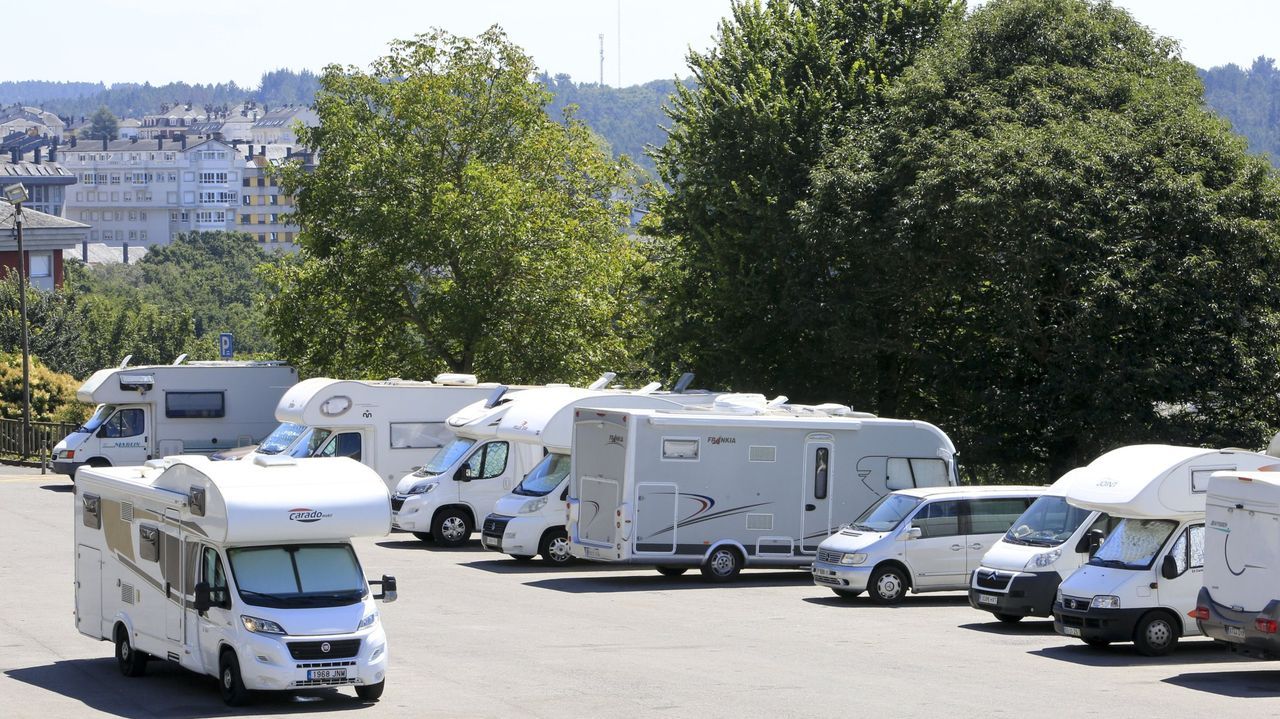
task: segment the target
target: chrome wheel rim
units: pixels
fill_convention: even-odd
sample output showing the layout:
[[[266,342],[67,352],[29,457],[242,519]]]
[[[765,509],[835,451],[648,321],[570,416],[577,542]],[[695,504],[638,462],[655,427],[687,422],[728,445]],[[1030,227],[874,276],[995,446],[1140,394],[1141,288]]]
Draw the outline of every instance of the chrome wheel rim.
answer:
[[[461,539],[465,530],[465,523],[462,518],[455,516],[445,517],[442,523],[442,533],[446,539],[452,541]]]
[[[877,590],[880,596],[886,599],[896,598],[901,593],[902,583],[896,574],[890,573],[882,574],[877,583]]]
[[[122,640],[119,645],[120,657],[123,661],[128,661],[130,657],[131,649],[130,645],[127,639],[122,638]]]
[[[711,568],[714,573],[722,576],[731,573],[735,565],[735,559],[727,550],[721,550],[714,554],[711,561]]]
[[[225,689],[230,690],[233,685],[233,679],[232,674],[229,667],[224,668],[222,679],[223,685]]]
[[[1163,620],[1155,620],[1148,625],[1146,632],[1146,638],[1148,643],[1153,647],[1158,648],[1162,648],[1168,645],[1171,641],[1173,632],[1167,621]]]
[[[557,537],[552,539],[548,546],[549,555],[552,560],[558,562],[562,562],[566,561],[570,558],[568,541],[566,537]]]

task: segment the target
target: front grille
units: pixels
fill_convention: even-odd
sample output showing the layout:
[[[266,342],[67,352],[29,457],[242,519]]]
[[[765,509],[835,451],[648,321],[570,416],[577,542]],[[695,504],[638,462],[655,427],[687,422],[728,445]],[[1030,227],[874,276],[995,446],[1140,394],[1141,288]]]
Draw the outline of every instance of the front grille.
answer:
[[[482,528],[482,535],[501,537],[505,531],[508,524],[513,518],[509,516],[496,514],[490,514],[485,518]]]
[[[837,578],[814,574],[813,578],[815,582],[823,584],[841,586],[846,583]]]
[[[359,680],[353,676],[349,676],[344,679],[339,678],[318,680],[301,680],[293,682],[291,686],[298,687],[340,686],[356,684]]]
[[[978,588],[1000,591],[1005,591],[1013,577],[1013,574],[1003,574],[997,571],[980,569],[976,571],[975,584]]]
[[[1069,610],[1082,611],[1089,610],[1091,603],[1091,599],[1085,598],[1080,598],[1064,596],[1062,602],[1063,608]]]
[[[289,642],[288,647],[294,660],[323,660],[353,657],[358,654],[360,646],[360,639],[349,639],[345,640],[314,641],[300,642]]]
[[[843,556],[843,552],[819,549],[816,556],[817,561],[830,563],[839,564]]]
[[[303,669],[331,668],[350,667],[357,666],[357,662],[353,660],[342,660],[340,661],[328,661],[306,662],[300,662],[296,664],[296,668]]]
[[[398,511],[404,506],[405,499],[393,496],[391,499],[391,507],[393,511]]]

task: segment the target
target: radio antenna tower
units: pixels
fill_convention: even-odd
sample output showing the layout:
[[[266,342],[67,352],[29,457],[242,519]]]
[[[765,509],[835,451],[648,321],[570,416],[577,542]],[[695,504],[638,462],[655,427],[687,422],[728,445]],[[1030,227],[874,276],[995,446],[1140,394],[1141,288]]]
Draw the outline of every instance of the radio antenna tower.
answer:
[[[617,85],[618,89],[622,87],[622,73],[621,64],[622,60],[621,49],[621,0],[617,0],[617,35],[616,39],[617,55],[617,72],[618,78]]]
[[[604,40],[605,36],[602,32],[599,36],[599,61],[600,65],[599,76],[599,83],[602,87],[604,84],[604,64],[605,60],[604,45]]]

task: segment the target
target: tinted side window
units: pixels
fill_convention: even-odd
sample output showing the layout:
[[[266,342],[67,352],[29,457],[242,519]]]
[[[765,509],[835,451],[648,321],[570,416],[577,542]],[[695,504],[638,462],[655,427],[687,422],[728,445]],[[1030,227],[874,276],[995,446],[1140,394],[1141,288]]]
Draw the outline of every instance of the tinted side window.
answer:
[[[166,418],[222,418],[225,414],[225,402],[224,393],[220,391],[213,392],[166,392]]]
[[[826,499],[828,491],[829,463],[829,448],[825,447],[820,447],[815,450],[814,495],[815,499]]]
[[[144,411],[138,407],[118,410],[103,426],[99,436],[107,438],[123,438],[141,435],[145,429]]]
[[[1029,501],[1024,498],[989,498],[969,500],[970,526],[969,533],[977,535],[988,534],[1004,534],[1026,509]]]
[[[961,501],[952,500],[935,502],[927,505],[920,510],[912,521],[912,526],[922,529],[922,538],[958,536],[960,532],[959,520]]]
[[[338,434],[320,452],[321,457],[348,457],[357,461],[361,461],[361,436],[357,431]]]

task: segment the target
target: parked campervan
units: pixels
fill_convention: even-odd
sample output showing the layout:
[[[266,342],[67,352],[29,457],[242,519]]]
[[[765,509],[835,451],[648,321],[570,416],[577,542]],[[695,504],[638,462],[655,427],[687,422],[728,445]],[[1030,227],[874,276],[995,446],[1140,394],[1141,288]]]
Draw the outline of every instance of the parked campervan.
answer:
[[[1280,659],[1280,465],[1269,465],[1257,471],[1236,471],[1216,473],[1209,481],[1206,502],[1206,533],[1204,545],[1204,577],[1192,615],[1203,633],[1237,654],[1262,659]]]
[[[683,407],[710,404],[717,395],[704,391],[658,392],[653,386],[635,391],[561,389],[557,390],[531,390],[517,397],[500,420],[496,437],[513,443],[530,443],[543,449],[544,457],[509,493],[497,499],[482,524],[482,545],[487,549],[505,553],[519,559],[528,559],[540,554],[548,562],[559,564],[571,561],[565,525],[571,440],[575,410],[581,407],[679,409]]]
[[[1073,506],[1106,513],[1121,520],[1091,558],[1060,584],[1054,610],[1056,632],[1098,647],[1114,642],[1133,641],[1138,652],[1153,657],[1173,651],[1179,637],[1200,632],[1188,614],[1194,607],[1203,578],[1205,494],[1212,473],[1220,471],[1254,470],[1277,461],[1274,457],[1241,450],[1217,450],[1159,445],[1141,445],[1118,448],[1085,467],[1067,488],[1067,500]]]
[[[387,534],[390,520],[385,486],[371,470],[351,460],[261,458],[248,462],[215,462],[201,456],[178,456],[148,462],[144,467],[82,468],[78,479],[75,507],[75,622],[81,634],[115,643],[115,661],[126,676],[141,676],[149,659],[169,660],[198,673],[216,676],[225,702],[243,704],[250,690],[291,690],[304,687],[353,686],[361,698],[378,699],[385,685],[388,643],[373,599],[395,599],[395,578],[366,582],[350,538]],[[381,594],[371,593],[370,584],[380,586]]]
[[[1067,486],[1079,475],[1079,470],[1072,470],[1052,485],[1012,524],[1007,533],[989,548],[971,577],[968,596],[972,607],[993,613],[1001,622],[1014,623],[1028,616],[1051,617],[1058,587],[1063,580],[1088,560],[1117,522],[1104,513],[1071,506],[1066,499]]]
[[[601,561],[651,565],[670,577],[697,566],[711,580],[731,579],[744,567],[808,567],[823,539],[893,489],[956,484],[955,447],[941,430],[924,422],[876,418],[833,405],[810,408],[774,403],[758,408],[718,401],[708,410],[576,410],[572,449],[568,528],[572,556]]]
[[[815,583],[849,599],[867,591],[871,601],[880,604],[897,604],[910,589],[913,593],[965,589],[969,577],[988,547],[993,545],[1044,491],[1043,487],[1010,486],[968,487],[931,487],[897,491],[879,500],[850,524],[821,543],[811,570]]]
[[[275,417],[282,423],[253,455],[285,454],[296,457],[349,457],[373,468],[392,490],[401,477],[429,461],[453,436],[445,421],[455,412],[490,395],[498,384],[478,383],[474,375],[440,375],[430,382],[393,379],[375,381],[314,378],[299,382],[281,397],[275,409]]]
[[[224,449],[254,444],[266,437],[276,425],[272,416],[277,402],[297,380],[296,370],[282,363],[233,361],[184,362],[185,356],[171,365],[127,366],[127,357],[120,367],[96,371],[77,391],[77,400],[97,406],[90,420],[54,446],[52,461],[54,470],[73,477],[80,466],[120,466],[139,465],[150,459],[181,454],[208,454]]]

